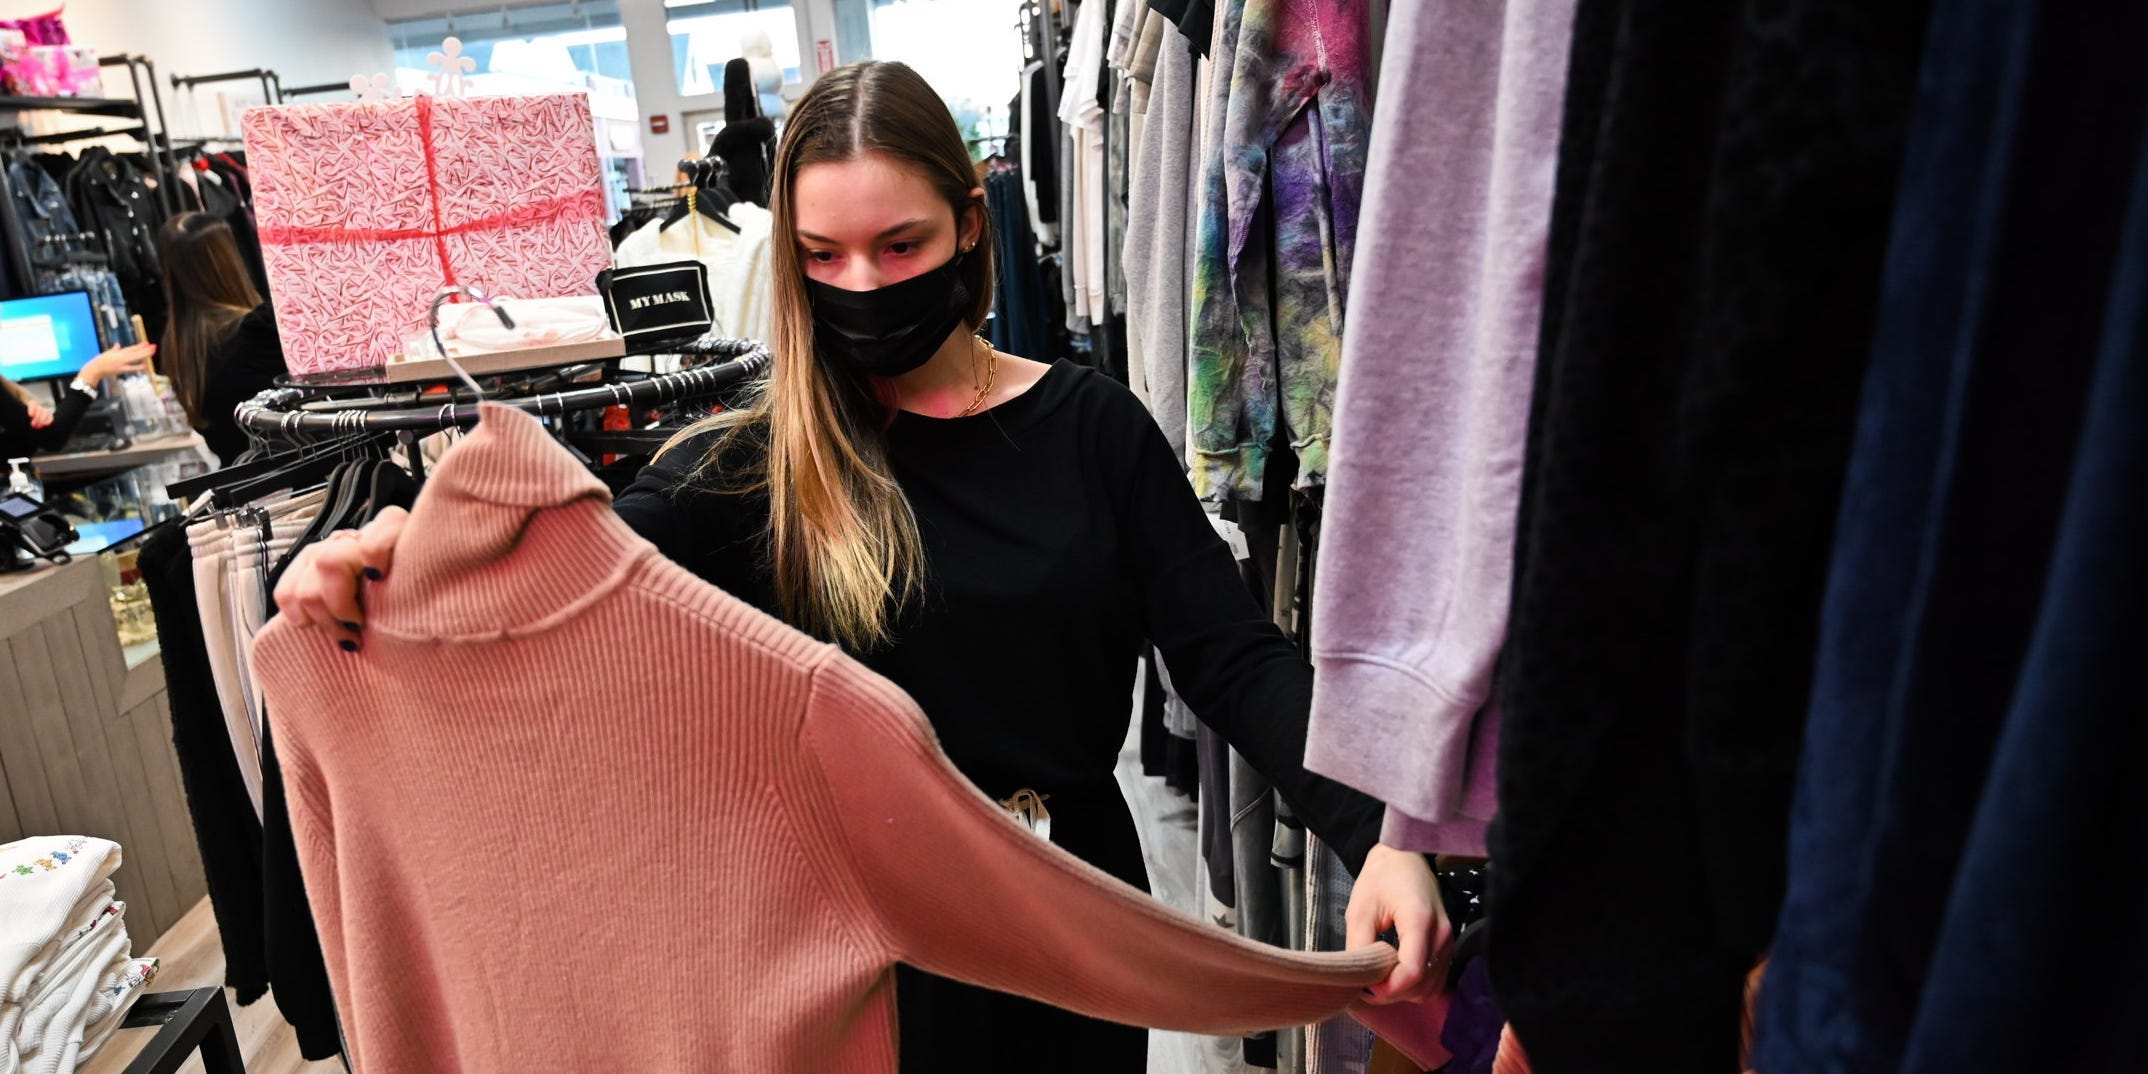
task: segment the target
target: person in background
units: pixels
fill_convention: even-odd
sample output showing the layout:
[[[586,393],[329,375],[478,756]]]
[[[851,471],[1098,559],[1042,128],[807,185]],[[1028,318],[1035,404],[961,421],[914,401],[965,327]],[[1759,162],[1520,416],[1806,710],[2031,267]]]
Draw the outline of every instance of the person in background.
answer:
[[[202,212],[184,212],[172,218],[159,230],[157,241],[169,314],[162,341],[163,367],[191,423],[224,465],[230,465],[250,443],[233,414],[238,405],[271,386],[286,368],[272,306],[256,289],[228,224],[221,218]]]
[[[77,376],[71,381],[56,411],[41,404],[27,388],[0,377],[0,459],[21,458],[50,452],[64,444],[96,395],[103,380],[120,374],[145,371],[150,357],[158,350],[154,344],[143,343],[109,349],[87,362]]]
[[[1350,948],[1393,926],[1402,963],[1367,996],[1375,1004],[1420,999],[1437,986],[1449,934],[1427,859],[1378,844],[1381,804],[1302,768],[1314,669],[1254,601],[1162,432],[1130,390],[1085,367],[1001,354],[976,335],[993,303],[990,219],[963,139],[942,99],[904,64],[864,62],[823,75],[789,113],[773,173],[774,372],[747,404],[682,432],[613,504],[621,519],[679,565],[801,630],[837,643],[920,702],[951,762],[1001,804],[1046,798],[1054,843],[1138,888],[1148,882],[1134,819],[1112,772],[1128,726],[1136,653],[1153,642],[1190,707],[1263,772],[1358,874],[1348,917]],[[900,967],[895,975],[902,1071],[1139,1074],[1147,1068],[1147,1034]],[[360,579],[388,579],[405,513],[390,508],[362,532],[342,531],[304,550],[274,594],[282,615],[332,632],[357,660],[365,622]]]
[[[754,89],[750,64],[743,58],[730,60],[725,69],[723,93],[726,124],[714,135],[707,154],[721,159],[727,167],[727,184],[738,199],[766,208],[770,199],[770,171],[774,159],[777,137],[773,122],[761,115],[758,96]]]

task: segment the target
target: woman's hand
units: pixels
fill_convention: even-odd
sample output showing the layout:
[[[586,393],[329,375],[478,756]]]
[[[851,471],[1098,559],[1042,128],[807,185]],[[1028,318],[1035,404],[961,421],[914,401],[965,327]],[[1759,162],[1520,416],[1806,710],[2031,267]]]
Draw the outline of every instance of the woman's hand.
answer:
[[[393,560],[394,549],[409,515],[402,508],[389,507],[360,530],[339,530],[301,552],[281,578],[273,594],[280,616],[332,631],[345,651],[358,652],[364,617],[360,595],[361,579],[377,581],[385,577]]]
[[[1381,932],[1392,927],[1398,936],[1399,963],[1390,978],[1368,991],[1371,1004],[1382,1005],[1419,1000],[1435,994],[1443,984],[1453,934],[1427,857],[1378,844],[1371,849],[1358,876],[1346,914],[1347,948],[1354,949],[1372,944]]]
[[[86,363],[78,375],[79,379],[92,390],[96,389],[104,379],[121,374],[146,371],[149,358],[157,351],[154,343],[139,343],[133,345],[111,348]]]
[[[50,426],[55,419],[54,413],[34,400],[24,400],[24,404],[28,413],[32,429],[44,429]]]

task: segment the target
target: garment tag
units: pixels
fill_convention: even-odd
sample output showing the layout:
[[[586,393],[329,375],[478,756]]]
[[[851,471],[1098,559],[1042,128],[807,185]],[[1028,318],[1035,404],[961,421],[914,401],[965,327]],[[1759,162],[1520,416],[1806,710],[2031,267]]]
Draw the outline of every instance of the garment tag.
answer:
[[[1051,839],[1051,817],[1043,802],[1050,797],[1024,787],[1009,798],[1000,800],[998,804],[1009,816],[1047,841]]]
[[[1241,562],[1250,561],[1251,555],[1247,539],[1238,525],[1211,513],[1208,517],[1212,525],[1230,547],[1235,560]]]

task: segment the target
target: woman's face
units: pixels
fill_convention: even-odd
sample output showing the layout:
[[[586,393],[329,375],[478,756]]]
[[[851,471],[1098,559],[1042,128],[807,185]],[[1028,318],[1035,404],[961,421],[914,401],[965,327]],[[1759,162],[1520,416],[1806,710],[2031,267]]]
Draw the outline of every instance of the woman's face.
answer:
[[[791,191],[800,262],[810,279],[844,290],[867,291],[900,282],[947,264],[958,248],[974,244],[982,224],[976,208],[966,211],[960,228],[945,197],[915,169],[874,153],[850,160],[809,165],[798,172]]]

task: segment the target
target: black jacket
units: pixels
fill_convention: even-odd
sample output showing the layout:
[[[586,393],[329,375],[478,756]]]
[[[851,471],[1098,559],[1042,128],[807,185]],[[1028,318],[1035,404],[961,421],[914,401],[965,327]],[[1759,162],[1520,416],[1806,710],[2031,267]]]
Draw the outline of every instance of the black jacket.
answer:
[[[63,392],[62,400],[54,409],[55,420],[44,429],[32,429],[28,407],[11,392],[0,388],[0,460],[27,457],[56,450],[66,441],[93,399],[91,395],[70,390]]]

